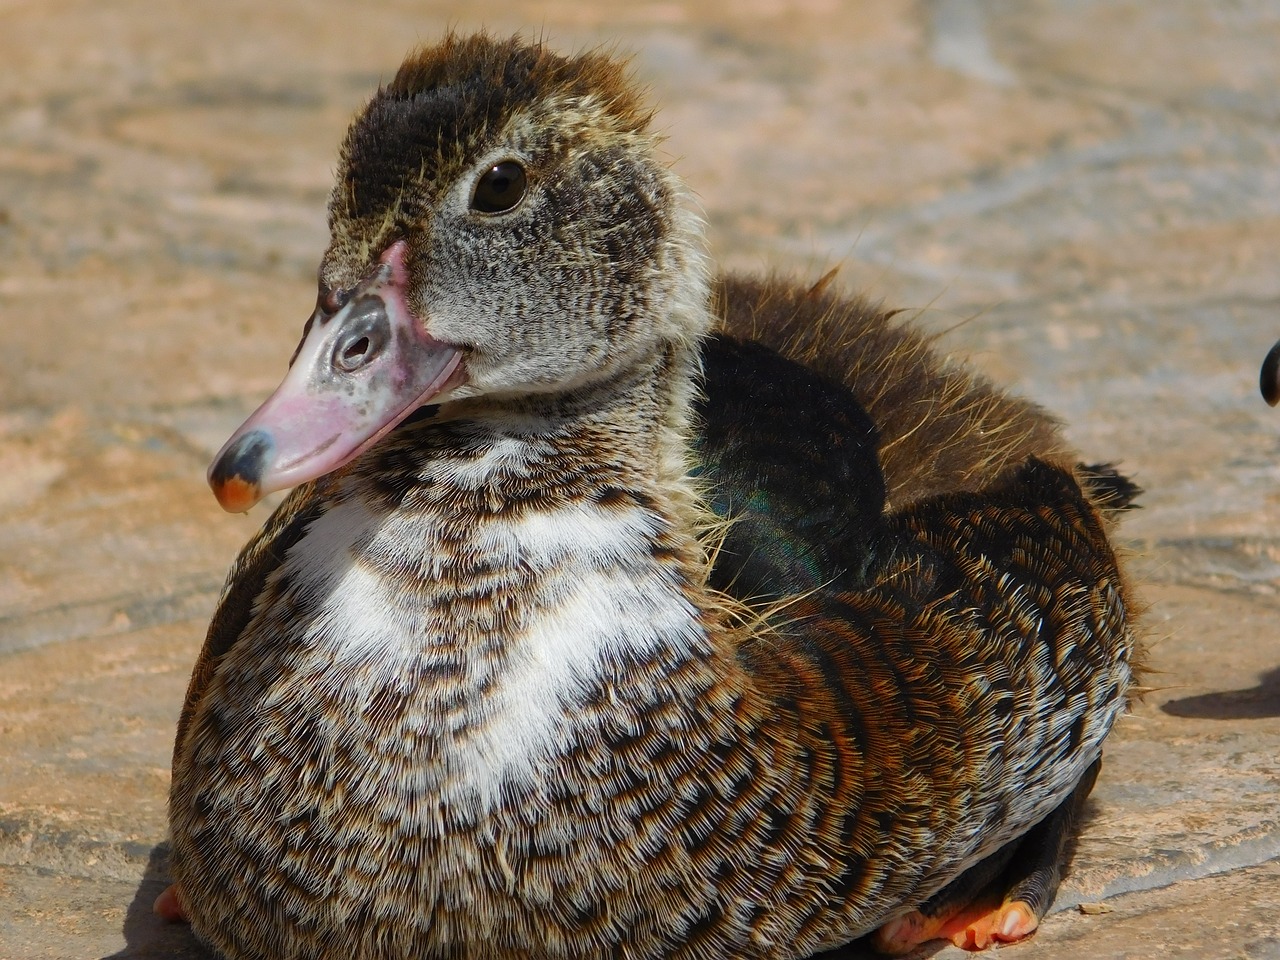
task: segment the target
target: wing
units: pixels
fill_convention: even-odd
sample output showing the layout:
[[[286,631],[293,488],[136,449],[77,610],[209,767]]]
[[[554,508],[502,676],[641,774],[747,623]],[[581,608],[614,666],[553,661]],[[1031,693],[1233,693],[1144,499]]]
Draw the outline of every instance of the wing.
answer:
[[[769,714],[781,738],[798,736],[807,776],[797,779],[818,810],[796,831],[816,832],[831,849],[850,851],[827,881],[853,913],[877,896],[885,903],[921,902],[969,867],[1028,831],[1065,800],[1098,757],[1103,739],[1125,705],[1141,651],[1127,623],[1128,598],[1099,514],[1068,471],[1033,459],[984,492],[941,496],[888,518],[889,531],[860,590],[820,590],[788,607],[788,624],[739,647],[740,662],[769,699]],[[803,842],[799,835],[780,838],[778,845]]]
[[[703,344],[704,391],[696,410],[700,426],[695,445],[696,473],[705,484],[712,511],[729,521],[711,576],[711,585],[743,600],[760,602],[834,585],[850,589],[860,582],[883,522],[885,491],[876,449],[879,437],[869,416],[847,389],[760,344],[716,334]]]
[[[727,277],[721,287],[722,330],[731,335],[756,340],[832,382],[843,385],[867,413],[879,434],[877,449],[890,511],[941,493],[983,489],[1031,457],[1056,462],[1074,462],[1055,420],[1034,404],[1009,395],[933,349],[933,337],[910,326],[893,322],[895,313],[827,288],[825,280],[808,289],[780,280]]]

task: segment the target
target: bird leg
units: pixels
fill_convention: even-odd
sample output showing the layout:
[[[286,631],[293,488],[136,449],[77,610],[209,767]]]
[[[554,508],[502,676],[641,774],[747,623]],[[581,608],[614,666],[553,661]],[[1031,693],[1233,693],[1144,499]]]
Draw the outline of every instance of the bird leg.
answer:
[[[901,955],[932,939],[946,938],[962,949],[981,950],[997,943],[1013,943],[1032,935],[1054,899],[1061,880],[1066,843],[1075,833],[1081,811],[1095,782],[1101,761],[1094,761],[1065,801],[1029,832],[968,869],[919,908],[885,924],[872,934],[872,945],[879,953]]]
[[[168,922],[187,922],[188,918],[178,885],[175,883],[170,885],[158,896],[153,905],[154,912]]]

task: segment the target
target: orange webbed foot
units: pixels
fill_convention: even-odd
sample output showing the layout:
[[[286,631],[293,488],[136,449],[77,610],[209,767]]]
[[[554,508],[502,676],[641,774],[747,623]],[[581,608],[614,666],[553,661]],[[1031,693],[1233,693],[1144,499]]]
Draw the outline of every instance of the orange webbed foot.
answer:
[[[175,883],[166,888],[157,898],[153,905],[154,912],[165,920],[172,923],[188,922],[188,917],[182,901],[179,886]]]
[[[955,946],[972,951],[982,950],[994,945],[1018,942],[1032,935],[1038,927],[1039,920],[1030,906],[1022,901],[1005,902],[997,908],[977,915],[966,913],[953,918],[944,925],[940,935],[948,938]]]
[[[931,917],[917,910],[901,916],[879,928],[872,936],[871,945],[878,952],[893,956],[907,954],[922,944],[935,939],[946,939],[964,950],[979,951],[995,945],[1017,942],[1032,935],[1038,927],[1038,917],[1029,905],[1020,901],[1011,901],[995,906],[988,902],[980,904],[974,904],[949,915]]]

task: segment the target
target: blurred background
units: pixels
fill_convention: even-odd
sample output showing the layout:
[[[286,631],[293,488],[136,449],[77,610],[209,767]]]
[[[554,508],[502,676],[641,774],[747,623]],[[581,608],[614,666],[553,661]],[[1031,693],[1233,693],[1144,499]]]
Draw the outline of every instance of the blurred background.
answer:
[[[314,270],[326,243],[325,206],[339,143],[352,117],[410,49],[453,28],[540,37],[564,52],[604,45],[632,56],[635,75],[651,92],[670,157],[705,211],[713,256],[727,269],[817,277],[834,265],[845,288],[905,309],[951,353],[1059,414],[1085,458],[1120,461],[1147,491],[1122,530],[1147,612],[1155,690],[1117,730],[1061,907],[1110,898],[1111,915],[1058,915],[1026,956],[1280,956],[1280,645],[1274,640],[1280,578],[1280,416],[1258,397],[1257,368],[1280,328],[1280,2],[872,0],[473,3],[322,0],[161,5],[133,0],[0,0],[0,768],[0,957],[175,956],[194,950],[183,931],[158,928],[145,908],[162,884],[168,754],[186,680],[228,563],[268,513],[223,515],[202,481],[209,456],[279,380],[315,299]]]

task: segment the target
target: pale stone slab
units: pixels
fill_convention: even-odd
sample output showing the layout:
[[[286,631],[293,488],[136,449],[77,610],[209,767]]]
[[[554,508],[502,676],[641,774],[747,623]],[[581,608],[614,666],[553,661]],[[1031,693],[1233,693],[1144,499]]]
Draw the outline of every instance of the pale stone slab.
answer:
[[[338,142],[351,116],[415,40],[432,40],[447,28],[539,31],[565,50],[617,40],[654,92],[670,153],[701,199],[717,259],[735,269],[779,267],[813,275],[838,262],[844,283],[915,311],[947,349],[1058,412],[1086,458],[1121,461],[1148,490],[1125,526],[1151,638],[1151,694],[1116,730],[1059,910],[1023,954],[1041,957],[1278,957],[1276,858],[1280,857],[1280,494],[1280,416],[1257,397],[1257,364],[1280,331],[1280,97],[1280,20],[1272,4],[934,0],[924,3],[641,2],[627,5],[515,2],[458,5],[229,2],[204,6],[48,0],[0,8],[0,324],[7,364],[0,380],[0,957],[198,957],[188,933],[153,920],[148,904],[163,883],[168,752],[185,682],[229,561],[266,514],[229,518],[215,506],[201,479],[210,454],[278,380],[314,298],[314,266],[325,243],[324,208]],[[1099,899],[1115,913],[1081,917],[1065,907]]]

